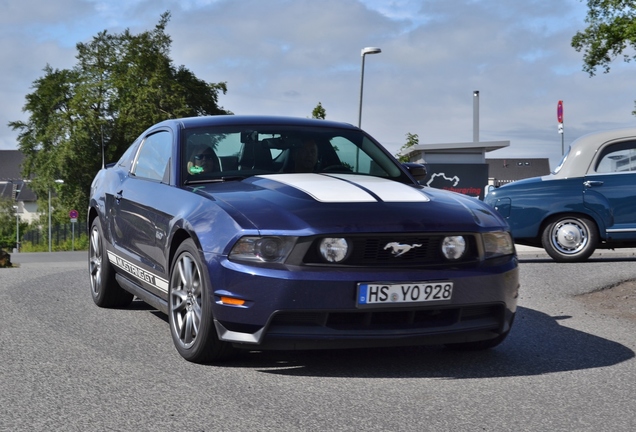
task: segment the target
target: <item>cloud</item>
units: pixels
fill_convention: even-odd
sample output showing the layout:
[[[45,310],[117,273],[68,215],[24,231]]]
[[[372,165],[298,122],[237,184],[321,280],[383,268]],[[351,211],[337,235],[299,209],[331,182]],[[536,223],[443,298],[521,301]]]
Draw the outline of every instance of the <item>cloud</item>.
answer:
[[[3,43],[0,50],[3,72],[0,82],[0,148],[15,148],[15,134],[5,126],[8,121],[24,118],[20,110],[30,86],[48,62],[54,68],[70,68],[74,63],[74,43],[87,40],[106,28],[110,32],[152,30],[165,10],[173,14],[167,29],[173,40],[171,55],[176,65],[184,65],[201,78],[211,82],[228,82],[228,93],[220,99],[221,105],[237,114],[270,114],[308,117],[319,101],[330,119],[357,124],[362,47],[379,46],[383,53],[365,57],[364,93],[362,126],[394,153],[404,144],[406,132],[419,134],[421,144],[472,140],[473,90],[480,90],[480,139],[485,140],[511,140],[511,146],[487,157],[549,157],[554,165],[561,155],[561,136],[557,134],[556,101],[565,101],[565,145],[579,135],[596,130],[635,124],[632,112],[636,95],[631,86],[632,65],[615,64],[610,74],[589,78],[582,70],[582,55],[569,46],[572,35],[585,27],[585,4],[577,0],[563,0],[556,9],[552,0],[503,2],[491,0],[320,0],[284,0],[98,1],[66,0],[59,2],[5,0],[14,18],[1,17]]]

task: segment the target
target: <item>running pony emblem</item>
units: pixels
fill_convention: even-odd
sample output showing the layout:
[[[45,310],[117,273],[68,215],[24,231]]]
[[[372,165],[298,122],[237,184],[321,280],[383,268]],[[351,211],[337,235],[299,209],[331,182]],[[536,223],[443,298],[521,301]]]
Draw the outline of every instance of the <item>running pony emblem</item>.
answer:
[[[385,245],[384,250],[391,249],[393,255],[397,257],[402,255],[408,252],[412,249],[423,246],[420,244],[415,244],[411,245],[405,244],[401,244],[397,242],[391,242]]]

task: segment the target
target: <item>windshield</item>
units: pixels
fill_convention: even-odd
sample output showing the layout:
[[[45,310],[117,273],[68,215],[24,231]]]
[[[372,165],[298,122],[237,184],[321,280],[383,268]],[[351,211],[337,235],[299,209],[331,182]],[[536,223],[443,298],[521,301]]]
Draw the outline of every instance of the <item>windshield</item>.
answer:
[[[407,182],[412,182],[403,172],[393,158],[376,143],[361,131],[347,129],[274,126],[264,126],[214,127],[190,129],[186,130],[181,144],[184,176],[184,183],[189,184],[202,182],[244,178],[255,175],[281,173],[349,173],[375,176]]]

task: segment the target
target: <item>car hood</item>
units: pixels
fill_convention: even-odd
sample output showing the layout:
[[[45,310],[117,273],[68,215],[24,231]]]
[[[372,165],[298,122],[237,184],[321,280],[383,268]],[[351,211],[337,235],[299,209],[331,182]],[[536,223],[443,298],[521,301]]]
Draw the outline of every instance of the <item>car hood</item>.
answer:
[[[507,225],[492,208],[473,198],[442,190],[413,186],[382,178],[356,175],[292,174],[275,174],[251,177],[240,182],[205,185],[197,188],[197,193],[202,194],[215,201],[245,229],[255,229],[264,233],[293,232],[297,235],[311,235],[321,233],[455,231],[488,231],[501,228]]]

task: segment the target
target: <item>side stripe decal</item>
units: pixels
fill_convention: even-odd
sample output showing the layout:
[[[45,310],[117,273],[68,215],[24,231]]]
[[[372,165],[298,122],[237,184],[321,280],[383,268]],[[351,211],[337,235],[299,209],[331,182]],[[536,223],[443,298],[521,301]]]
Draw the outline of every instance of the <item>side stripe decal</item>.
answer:
[[[150,272],[145,270],[109,251],[107,251],[109,262],[115,266],[123,270],[130,275],[139,280],[147,283],[166,293],[168,292],[168,281]]]

